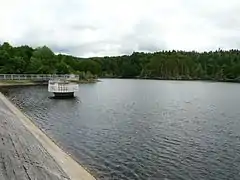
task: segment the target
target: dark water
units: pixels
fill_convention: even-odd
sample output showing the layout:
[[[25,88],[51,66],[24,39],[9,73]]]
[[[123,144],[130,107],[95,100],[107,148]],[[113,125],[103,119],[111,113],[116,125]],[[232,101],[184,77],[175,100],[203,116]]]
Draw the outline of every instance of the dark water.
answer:
[[[240,179],[240,84],[195,82],[140,80],[106,80],[96,84],[81,85],[77,98],[68,100],[59,100],[47,98],[52,95],[47,92],[47,87],[37,87],[15,88],[9,89],[6,93],[11,100],[23,109],[26,114],[34,118],[35,123],[84,166],[99,179],[134,179],[149,180],[160,179],[172,180],[191,179],[195,180],[200,179],[211,180]]]

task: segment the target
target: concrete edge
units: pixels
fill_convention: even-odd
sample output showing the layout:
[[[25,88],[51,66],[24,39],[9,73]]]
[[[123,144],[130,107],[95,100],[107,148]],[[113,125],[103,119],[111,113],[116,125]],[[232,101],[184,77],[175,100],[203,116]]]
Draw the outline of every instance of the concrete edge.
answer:
[[[5,104],[19,119],[27,129],[42,145],[47,151],[54,159],[57,163],[69,177],[72,180],[97,180],[80,165],[67,154],[60,148],[48,137],[28,118],[15,106],[0,92],[0,100],[2,100]]]
[[[1,81],[0,79],[0,87],[10,87],[14,86],[12,87],[17,86],[31,86],[42,85],[46,85],[49,83],[45,82],[37,82],[31,81],[33,82],[27,81],[28,82],[20,81],[13,82]]]

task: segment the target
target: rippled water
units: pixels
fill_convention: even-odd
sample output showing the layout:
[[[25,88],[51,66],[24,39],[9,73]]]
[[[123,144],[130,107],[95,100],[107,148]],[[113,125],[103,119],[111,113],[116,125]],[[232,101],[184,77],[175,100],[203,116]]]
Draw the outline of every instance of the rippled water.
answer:
[[[179,81],[131,80],[104,79],[101,83],[80,85],[80,89],[75,99],[56,100],[48,98],[51,94],[47,92],[47,87],[42,86],[36,87],[12,88],[7,90],[6,95],[28,115],[33,118],[34,122],[94,175],[99,179],[138,179],[145,180],[164,179],[169,180],[194,179],[214,180],[229,179],[240,179],[240,84]]]

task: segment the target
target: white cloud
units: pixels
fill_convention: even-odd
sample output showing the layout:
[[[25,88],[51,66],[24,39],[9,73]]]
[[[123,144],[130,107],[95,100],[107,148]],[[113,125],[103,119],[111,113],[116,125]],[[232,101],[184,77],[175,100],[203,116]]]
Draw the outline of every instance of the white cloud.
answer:
[[[240,21],[239,17],[240,13],[240,1],[236,0],[222,1],[224,0],[204,0],[200,1],[196,0],[50,0],[0,0],[0,42],[7,41],[15,45],[28,44],[35,47],[38,46],[47,45],[55,51],[84,57],[89,56],[98,56],[111,55],[128,54],[134,51],[155,51],[164,49],[193,50],[203,51],[204,50],[214,50],[220,48],[226,49],[235,48],[240,48]]]

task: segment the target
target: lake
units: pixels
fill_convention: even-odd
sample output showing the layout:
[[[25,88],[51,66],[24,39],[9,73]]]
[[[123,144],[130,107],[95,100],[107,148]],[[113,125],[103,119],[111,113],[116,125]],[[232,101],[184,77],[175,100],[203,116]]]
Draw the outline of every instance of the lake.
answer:
[[[194,180],[198,179],[211,180],[239,179],[240,175],[240,84],[193,81],[169,81],[147,80],[113,79],[103,79],[100,83],[90,84],[80,84],[75,99],[51,99],[46,86],[40,86],[9,88],[5,93],[11,101],[18,105],[34,122],[41,129],[76,160],[87,169],[98,179],[155,180],[161,179],[168,180]]]

